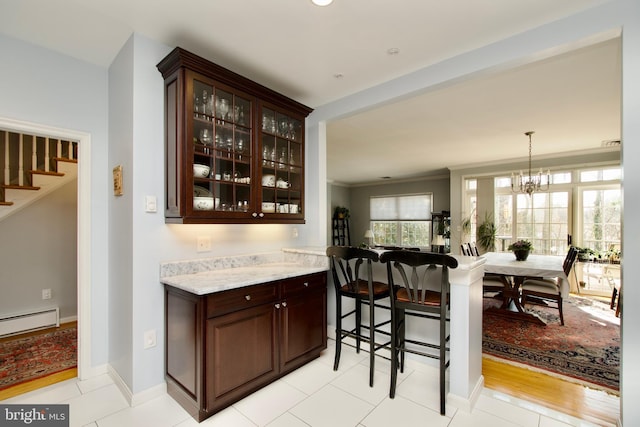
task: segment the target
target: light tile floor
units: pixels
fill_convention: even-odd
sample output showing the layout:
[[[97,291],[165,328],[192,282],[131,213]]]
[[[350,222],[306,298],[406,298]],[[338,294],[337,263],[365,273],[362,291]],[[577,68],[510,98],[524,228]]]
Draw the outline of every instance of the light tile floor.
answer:
[[[319,358],[204,421],[201,425],[209,427],[253,427],[258,426],[281,427],[387,427],[391,426],[474,427],[558,427],[595,425],[501,393],[484,389],[473,411],[469,413],[458,409],[448,402],[446,416],[439,415],[437,368],[408,359],[404,374],[399,374],[396,398],[388,399],[390,365],[386,359],[377,358],[373,389],[368,386],[368,358],[365,352],[358,354],[351,347],[343,346],[339,371],[333,372],[334,343],[330,340],[329,347]],[[1,403],[70,404],[70,426],[107,427],[189,427],[199,425],[171,397],[165,395],[131,408],[109,376],[104,375],[87,381],[70,380],[7,400]]]

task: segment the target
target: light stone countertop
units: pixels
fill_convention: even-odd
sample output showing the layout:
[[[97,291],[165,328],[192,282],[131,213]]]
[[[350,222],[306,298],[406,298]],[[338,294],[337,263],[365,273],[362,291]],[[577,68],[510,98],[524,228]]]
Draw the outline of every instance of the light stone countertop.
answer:
[[[324,251],[319,248],[292,248],[275,253],[255,254],[169,262],[160,264],[160,282],[197,295],[202,295],[295,277],[326,271],[329,269],[328,260]]]

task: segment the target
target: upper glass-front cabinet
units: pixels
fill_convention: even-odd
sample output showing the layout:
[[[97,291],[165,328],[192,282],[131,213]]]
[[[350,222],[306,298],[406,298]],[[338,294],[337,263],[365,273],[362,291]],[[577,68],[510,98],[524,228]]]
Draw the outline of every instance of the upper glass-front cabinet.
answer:
[[[304,223],[304,120],[311,109],[240,76],[181,49],[177,48],[157,66],[165,80],[166,160],[166,193],[165,216],[166,222],[190,223],[234,223],[253,222]]]

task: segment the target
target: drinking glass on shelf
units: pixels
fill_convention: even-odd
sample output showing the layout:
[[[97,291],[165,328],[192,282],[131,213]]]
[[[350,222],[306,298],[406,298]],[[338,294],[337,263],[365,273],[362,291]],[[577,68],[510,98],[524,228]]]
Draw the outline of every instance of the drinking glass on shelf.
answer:
[[[221,118],[224,122],[227,118],[227,114],[228,116],[230,108],[229,101],[225,98],[221,98],[220,101],[220,110]]]
[[[207,106],[209,97],[208,94],[207,90],[203,90],[202,98],[201,101],[202,103],[200,109],[201,114],[202,118],[207,118]]]
[[[201,142],[205,145],[211,145],[212,141],[212,137],[211,132],[209,128],[205,128],[200,131],[200,138]]]

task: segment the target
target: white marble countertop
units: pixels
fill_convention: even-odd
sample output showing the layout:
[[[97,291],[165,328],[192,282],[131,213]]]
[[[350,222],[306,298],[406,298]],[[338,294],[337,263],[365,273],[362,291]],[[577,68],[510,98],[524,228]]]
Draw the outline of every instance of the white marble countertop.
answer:
[[[168,262],[160,264],[160,282],[198,295],[203,295],[263,283],[327,271],[329,267],[325,251],[318,248],[293,248],[274,253],[254,254]]]
[[[288,263],[282,262],[216,270],[192,274],[181,275],[162,278],[161,282],[192,293],[198,295],[202,295],[263,283],[310,274],[326,271],[326,267],[314,267],[304,266],[298,263]]]

